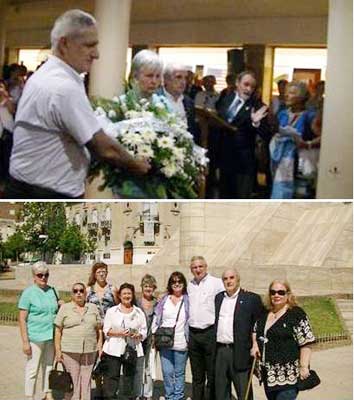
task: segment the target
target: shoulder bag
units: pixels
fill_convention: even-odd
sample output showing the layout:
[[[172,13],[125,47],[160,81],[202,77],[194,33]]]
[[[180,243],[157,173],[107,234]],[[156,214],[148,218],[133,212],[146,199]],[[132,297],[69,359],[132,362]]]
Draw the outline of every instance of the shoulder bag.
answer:
[[[183,298],[181,304],[182,305],[180,305],[175,324],[173,327],[159,327],[156,331],[154,335],[155,344],[155,348],[158,350],[166,348],[172,348],[174,344],[175,329],[176,327],[179,316],[184,300]],[[162,320],[162,315],[161,318]]]

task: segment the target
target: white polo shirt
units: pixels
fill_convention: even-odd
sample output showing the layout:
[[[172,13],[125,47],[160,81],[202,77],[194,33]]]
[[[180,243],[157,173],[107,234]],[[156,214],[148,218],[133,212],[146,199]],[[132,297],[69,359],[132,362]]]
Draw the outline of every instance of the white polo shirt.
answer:
[[[198,284],[194,279],[190,281],[187,287],[190,305],[189,310],[190,314],[189,319],[189,326],[200,329],[204,329],[214,324],[215,322],[215,296],[220,292],[225,290],[222,280],[207,274]]]
[[[85,146],[100,129],[99,125],[86,94],[83,79],[74,69],[57,57],[51,56],[43,66],[33,74],[26,84],[19,104],[15,122],[14,137],[14,143],[10,163],[10,175],[17,180],[48,189],[70,196],[75,197],[82,195],[85,189],[84,185],[90,161],[90,154]]]

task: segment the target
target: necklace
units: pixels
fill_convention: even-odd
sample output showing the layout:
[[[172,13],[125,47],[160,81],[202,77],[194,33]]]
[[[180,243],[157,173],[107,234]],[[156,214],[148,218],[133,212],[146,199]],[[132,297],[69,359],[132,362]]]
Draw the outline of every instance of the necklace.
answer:
[[[281,316],[286,312],[288,307],[286,306],[283,307],[279,310],[275,312],[272,312],[273,318],[275,320],[279,318]]]

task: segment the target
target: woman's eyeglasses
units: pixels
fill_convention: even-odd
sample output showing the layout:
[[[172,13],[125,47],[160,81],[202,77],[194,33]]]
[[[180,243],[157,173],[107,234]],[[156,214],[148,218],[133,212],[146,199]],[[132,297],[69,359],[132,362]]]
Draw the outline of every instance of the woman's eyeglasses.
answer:
[[[287,291],[283,290],[275,290],[271,289],[270,291],[270,295],[274,296],[275,295],[277,294],[281,296],[285,296],[287,293]]]
[[[40,279],[46,278],[46,280],[49,276],[49,273],[44,273],[46,274],[41,273],[37,273],[39,274],[36,274],[36,278],[37,277]]]
[[[107,271],[103,270],[100,270],[96,271],[96,274],[102,275],[106,275],[107,273]]]
[[[82,295],[84,293],[84,289],[74,289],[71,291],[75,294],[81,293]]]
[[[173,282],[172,280],[172,285],[178,284],[182,284],[184,283],[180,280],[174,280]]]

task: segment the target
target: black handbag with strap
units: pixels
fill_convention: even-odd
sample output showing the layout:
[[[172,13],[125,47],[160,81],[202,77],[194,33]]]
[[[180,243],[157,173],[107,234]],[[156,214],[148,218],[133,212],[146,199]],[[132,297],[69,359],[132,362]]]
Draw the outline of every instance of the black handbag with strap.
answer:
[[[297,387],[299,391],[309,390],[312,389],[317,386],[321,383],[321,381],[319,377],[315,371],[310,369],[309,371],[309,375],[307,378],[303,379],[298,379]]]
[[[57,370],[58,362],[56,362],[52,371],[50,372],[49,377],[49,388],[52,390],[56,390],[67,393],[68,392],[72,392],[73,390],[73,383],[71,375],[67,372],[65,367],[63,363],[59,362],[62,364],[63,370],[63,371]]]
[[[180,305],[176,319],[175,325],[172,327],[159,327],[156,331],[154,335],[154,339],[155,347],[158,350],[162,349],[171,348],[173,347],[174,343],[175,330],[179,316],[184,300],[182,299],[181,305]],[[161,318],[162,320],[162,315]]]

